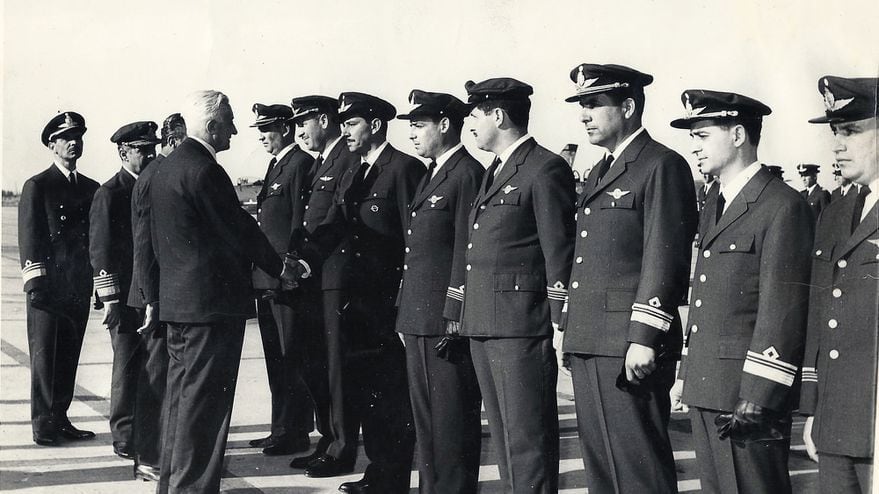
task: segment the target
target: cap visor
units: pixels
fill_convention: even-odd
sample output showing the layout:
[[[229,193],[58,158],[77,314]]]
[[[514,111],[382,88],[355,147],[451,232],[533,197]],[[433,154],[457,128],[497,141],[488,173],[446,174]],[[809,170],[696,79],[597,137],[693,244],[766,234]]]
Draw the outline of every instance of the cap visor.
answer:
[[[691,119],[679,118],[670,122],[670,126],[674,128],[681,129],[690,129],[693,123],[694,123],[700,119]]]

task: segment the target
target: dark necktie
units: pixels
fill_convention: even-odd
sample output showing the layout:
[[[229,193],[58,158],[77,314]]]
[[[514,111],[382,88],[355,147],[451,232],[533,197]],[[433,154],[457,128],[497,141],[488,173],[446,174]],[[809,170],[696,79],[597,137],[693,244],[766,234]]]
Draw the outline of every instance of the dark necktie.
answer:
[[[368,162],[362,162],[358,170],[355,175],[351,185],[350,190],[354,197],[358,197],[362,196],[363,190],[364,181],[368,170],[370,166]]]
[[[311,175],[314,176],[318,174],[320,169],[322,166],[324,160],[323,159],[322,154],[319,154],[315,159],[311,169]]]
[[[277,161],[276,157],[272,157],[272,158],[269,163],[266,174],[264,179],[264,183],[268,182],[270,174],[277,162]]]
[[[423,180],[419,189],[419,194],[423,192],[432,179],[434,171],[436,170],[437,164],[436,160],[431,160],[428,166],[427,172]]]
[[[717,196],[716,207],[716,212],[715,223],[718,223],[722,216],[725,205],[725,199],[721,191]]]
[[[500,157],[496,157],[487,171],[486,182],[485,190],[487,191],[491,186],[494,180],[496,172],[501,163]]]
[[[851,230],[853,233],[861,221],[861,217],[864,209],[866,196],[870,193],[869,187],[863,186],[857,196],[855,201],[855,205],[852,218],[852,223]]]
[[[615,157],[611,154],[608,154],[599,166],[598,177],[597,183],[599,184],[608,171]]]
[[[70,189],[74,191],[77,189],[78,181],[75,173],[71,172],[68,176],[69,186]]]

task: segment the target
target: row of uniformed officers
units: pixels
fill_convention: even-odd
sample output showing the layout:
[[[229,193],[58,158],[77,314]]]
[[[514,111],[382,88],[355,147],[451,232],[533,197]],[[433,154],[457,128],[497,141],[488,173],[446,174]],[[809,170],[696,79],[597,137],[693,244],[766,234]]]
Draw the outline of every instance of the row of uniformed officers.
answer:
[[[477,492],[480,445],[480,407],[483,403],[505,492],[555,492],[558,487],[559,438],[556,384],[560,364],[572,373],[581,449],[589,492],[677,492],[676,472],[668,432],[672,385],[690,411],[702,489],[707,492],[790,492],[788,457],[793,409],[808,416],[804,438],[810,455],[819,460],[821,492],[868,492],[871,468],[875,403],[879,235],[876,96],[877,78],[822,77],[817,84],[827,112],[810,122],[830,124],[840,174],[861,187],[823,209],[816,226],[806,200],[762,166],[757,154],[763,120],[771,108],[745,95],[697,89],[683,92],[684,115],[670,125],[689,131],[700,170],[719,179],[698,214],[692,174],[684,157],[652,139],[641,123],[650,75],[619,65],[580,64],[570,72],[588,140],[606,150],[577,198],[570,166],[527,134],[532,86],[506,77],[466,83],[467,103],[447,94],[412,90],[405,115],[380,98],[360,93],[293,98],[291,105],[253,105],[260,142],[272,156],[258,197],[257,222],[239,207],[233,184],[216,159],[237,132],[228,98],[215,90],[195,92],[164,124],[158,140],[154,122],[129,123],[114,135],[123,169],[101,187],[75,170],[86,122],[74,111],[57,115],[42,133],[55,163],[23,186],[19,223],[33,379],[33,432],[38,445],[91,437],[66,419],[93,283],[115,346],[111,424],[116,454],[134,458],[137,478],[159,480],[159,492],[218,492],[246,318],[258,315],[272,397],[271,435],[251,442],[269,456],[308,451],[312,419],[321,435],[314,451],[290,462],[313,478],[352,473],[360,430],[369,464],[361,480],[340,485],[343,492],[407,492],[415,448],[421,492]],[[394,117],[409,121],[412,144],[428,166],[387,143],[387,126]],[[460,134],[466,125],[479,148],[496,155],[487,171],[461,145]],[[687,304],[693,239],[699,231],[688,321],[684,325],[678,307]]]

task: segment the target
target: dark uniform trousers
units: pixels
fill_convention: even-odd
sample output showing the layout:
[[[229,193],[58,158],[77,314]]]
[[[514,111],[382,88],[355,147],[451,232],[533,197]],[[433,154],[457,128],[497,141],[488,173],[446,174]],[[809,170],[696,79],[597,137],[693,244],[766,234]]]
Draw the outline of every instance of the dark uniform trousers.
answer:
[[[163,426],[163,405],[169,360],[166,341],[167,326],[162,322],[152,334],[139,336],[142,346],[135,409],[134,428],[135,460],[137,464],[160,467],[161,441]],[[127,306],[138,310],[140,321],[143,317],[144,303],[157,301],[157,268],[150,238],[149,193],[150,180],[165,158],[160,153],[138,177],[132,190],[131,199],[131,218],[133,251],[131,284],[128,293]]]
[[[565,352],[570,354],[580,441],[589,492],[677,492],[675,465],[667,431],[670,415],[669,390],[674,380],[675,363],[680,352],[682,333],[678,307],[686,296],[693,239],[698,221],[694,183],[686,160],[642,131],[618,155],[603,177],[599,176],[600,165],[593,168],[576,206],[577,231],[567,313],[563,319]],[[634,390],[617,389],[616,378],[622,373],[626,353],[631,342],[655,349],[657,369]],[[706,204],[717,194],[709,191]]]
[[[499,160],[487,170],[470,214],[461,334],[470,337],[473,363],[483,398],[493,445],[505,491],[550,493],[558,490],[559,437],[556,395],[557,365],[552,344],[552,322],[559,322],[567,291],[565,287],[572,263],[573,235],[574,180],[569,166],[562,158],[527,138],[515,149],[498,172]]]
[[[802,359],[807,305],[809,251],[813,234],[809,206],[791,189],[764,168],[760,168],[719,216],[717,209],[723,206],[717,201],[709,205],[701,219],[699,249],[686,334],[685,357],[682,362],[680,376],[684,381],[682,400],[690,406],[694,441],[703,489],[709,492],[791,492],[788,468],[790,410],[798,388],[796,376]],[[740,400],[747,400],[774,412],[778,417],[774,426],[783,432],[784,439],[743,443],[719,439],[714,419],[720,413],[731,413]]]
[[[119,325],[109,330],[113,352],[113,360],[111,390],[110,416],[109,421],[113,441],[123,441],[134,447],[134,432],[135,412],[140,376],[140,371],[144,362],[145,350],[141,336],[135,331],[140,327],[143,315],[141,311],[128,307],[123,304],[120,308],[121,312]]]
[[[435,162],[423,178],[410,205],[409,221],[406,238],[404,273],[398,296],[397,332],[403,335],[406,349],[409,392],[416,429],[417,464],[420,493],[475,493],[478,488],[478,476],[481,445],[481,396],[470,353],[468,339],[461,337],[448,344],[444,358],[438,356],[436,347],[445,337],[446,321],[460,320],[469,229],[469,215],[485,169],[462,147],[453,151],[434,176]]]
[[[45,306],[35,307],[27,300],[27,330],[31,368],[31,417],[33,432],[54,436],[59,426],[69,423],[67,412],[74,395],[76,371],[88,318],[90,297],[93,287],[88,248],[89,211],[98,183],[78,173],[77,184],[71,184],[54,163],[46,170],[26,181],[23,187],[18,210],[19,250],[25,292],[40,290],[45,296]]]
[[[879,330],[879,307],[876,302],[879,276],[879,206],[874,204],[861,221],[867,190],[858,191],[853,185],[853,191],[829,205],[823,212],[817,227],[813,249],[806,351],[802,371],[801,414],[814,416],[812,436],[819,455],[819,492],[842,493],[866,493],[871,491],[872,464],[874,456],[874,422],[876,413],[877,345]]]
[[[162,321],[167,323],[167,342],[169,358],[159,492],[218,492],[243,341],[245,320],[253,314],[252,265],[256,265],[272,277],[279,277],[284,263],[256,223],[240,206],[230,178],[205,146],[192,138],[186,138],[152,175],[149,193],[151,238],[159,268],[158,282]]]

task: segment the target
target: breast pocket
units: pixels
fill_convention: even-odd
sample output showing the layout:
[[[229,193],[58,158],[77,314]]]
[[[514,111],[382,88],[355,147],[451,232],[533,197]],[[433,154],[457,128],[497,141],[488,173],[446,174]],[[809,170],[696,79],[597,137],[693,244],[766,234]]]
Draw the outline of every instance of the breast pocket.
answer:
[[[450,207],[449,200],[446,196],[438,196],[434,195],[426,200],[418,211],[423,212],[432,212],[430,211],[448,212]]]
[[[285,195],[286,191],[285,192],[286,187],[284,185],[277,183],[273,183],[268,189],[266,194],[265,199],[276,197],[281,197]]]
[[[331,193],[335,191],[336,187],[337,181],[334,177],[326,177],[320,177],[313,188],[312,193],[319,191]]]
[[[600,209],[605,210],[609,210],[630,211],[635,209],[636,202],[634,192],[624,193],[618,189],[611,192],[605,192],[602,200],[599,205]]]
[[[515,207],[519,206],[520,202],[520,193],[516,191],[511,191],[513,192],[505,193],[501,192],[492,199],[491,204],[494,207]]]
[[[734,238],[720,245],[718,251],[723,254],[754,254],[754,235],[749,236],[743,236]]]

